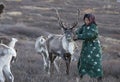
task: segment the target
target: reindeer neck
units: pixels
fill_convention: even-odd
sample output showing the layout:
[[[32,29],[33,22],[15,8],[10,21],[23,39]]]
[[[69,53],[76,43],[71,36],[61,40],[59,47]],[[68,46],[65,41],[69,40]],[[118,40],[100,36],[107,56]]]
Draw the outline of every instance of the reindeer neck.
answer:
[[[62,40],[63,40],[67,43],[75,42],[73,40],[69,41],[66,39],[65,35],[63,35]]]
[[[62,45],[65,50],[68,51],[69,41],[67,41],[67,40],[65,36],[65,34],[62,38]]]
[[[75,47],[74,45],[74,41],[70,41],[70,42],[66,40],[65,35],[62,40],[62,44],[64,51],[65,49],[67,53],[68,52],[71,54],[75,53],[74,52],[74,47]]]
[[[69,43],[70,42],[66,39],[65,34],[62,38],[62,39],[65,43]]]
[[[9,44],[8,46],[14,48],[16,41],[12,40]]]

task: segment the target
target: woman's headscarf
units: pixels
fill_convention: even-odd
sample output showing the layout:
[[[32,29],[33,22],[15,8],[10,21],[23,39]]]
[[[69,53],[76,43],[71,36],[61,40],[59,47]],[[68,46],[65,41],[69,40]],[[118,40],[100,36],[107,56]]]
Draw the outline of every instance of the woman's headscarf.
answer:
[[[88,19],[90,22],[91,25],[92,23],[96,25],[97,25],[95,21],[95,16],[92,14],[85,14],[83,20],[85,20],[85,18],[89,18]]]

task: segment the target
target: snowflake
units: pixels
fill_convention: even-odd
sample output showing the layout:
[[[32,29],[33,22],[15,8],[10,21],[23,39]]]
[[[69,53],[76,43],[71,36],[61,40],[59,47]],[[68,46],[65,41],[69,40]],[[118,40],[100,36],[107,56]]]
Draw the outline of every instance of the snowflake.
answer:
[[[88,55],[88,59],[89,58],[92,56]]]
[[[98,64],[96,63],[98,62],[94,62],[94,65]]]
[[[93,47],[93,50],[97,49],[95,48],[97,47]]]
[[[91,55],[93,52],[94,51],[90,51]]]
[[[96,57],[100,57],[98,53],[96,56]]]
[[[89,27],[88,25],[87,29],[91,28]]]
[[[82,69],[82,72],[85,72],[85,69]]]
[[[100,43],[100,41],[98,40],[99,45]]]
[[[100,69],[97,69],[97,71],[100,71]]]

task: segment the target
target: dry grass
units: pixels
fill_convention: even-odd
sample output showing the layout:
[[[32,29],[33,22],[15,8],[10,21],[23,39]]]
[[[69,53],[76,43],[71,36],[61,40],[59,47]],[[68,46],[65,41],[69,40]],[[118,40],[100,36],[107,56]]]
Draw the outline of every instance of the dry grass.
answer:
[[[95,79],[93,79],[86,75],[83,79],[79,79],[78,77],[77,66],[76,67],[77,63],[78,62],[72,62],[71,64],[70,71],[70,75],[67,76],[65,73],[65,69],[66,69],[64,61],[62,60],[57,61],[58,65],[59,63],[60,71],[62,73],[58,74],[55,69],[54,72],[55,73],[51,76],[47,75],[47,74],[43,69],[43,62],[41,57],[43,56],[37,54],[34,50],[34,42],[22,40],[23,41],[18,42],[16,47],[18,50],[18,56],[17,60],[12,66],[13,75],[15,76],[15,82],[97,82],[97,80]],[[105,61],[103,62],[104,76],[102,80],[104,80],[101,82],[119,82],[120,80],[120,70],[119,72],[120,66],[120,61],[118,60],[108,60],[110,61]]]
[[[48,76],[46,72],[43,69],[43,64],[42,57],[35,52],[34,46],[35,40],[38,36],[48,34],[49,32],[57,34],[61,33],[59,26],[57,22],[55,10],[52,8],[58,8],[62,19],[66,19],[69,22],[73,22],[77,19],[75,13],[77,8],[81,9],[80,24],[81,26],[83,22],[82,20],[83,14],[86,12],[93,12],[96,16],[100,31],[100,33],[103,37],[100,37],[101,43],[104,48],[103,51],[104,56],[103,61],[104,76],[102,82],[120,82],[120,60],[118,56],[120,50],[119,45],[120,44],[119,29],[120,24],[118,18],[120,13],[119,8],[119,4],[115,3],[112,6],[112,3],[110,4],[111,6],[107,7],[108,3],[103,1],[97,0],[85,0],[81,1],[77,0],[0,0],[4,2],[6,6],[4,15],[1,17],[0,26],[0,34],[3,35],[8,36],[7,39],[8,37],[7,41],[6,38],[3,42],[8,41],[5,43],[9,43],[9,38],[14,37],[18,38],[19,40],[17,44],[16,43],[16,48],[18,52],[17,59],[17,61],[11,66],[12,72],[15,78],[15,82],[97,82],[97,80],[91,78],[86,75],[83,79],[79,80],[78,76],[77,63],[78,62],[72,62],[71,65],[70,70],[70,74],[68,77],[65,73],[65,62],[62,60],[58,61],[61,73],[59,75],[54,69],[54,75],[53,73],[52,77]],[[81,41],[78,41],[78,45],[79,49],[76,53],[76,56],[78,59],[81,48]],[[0,38],[0,40],[3,39],[5,38]],[[11,12],[14,11],[16,12]]]
[[[109,75],[117,78],[120,78],[120,60],[110,60],[108,61],[104,61],[103,63],[104,75],[107,76]]]

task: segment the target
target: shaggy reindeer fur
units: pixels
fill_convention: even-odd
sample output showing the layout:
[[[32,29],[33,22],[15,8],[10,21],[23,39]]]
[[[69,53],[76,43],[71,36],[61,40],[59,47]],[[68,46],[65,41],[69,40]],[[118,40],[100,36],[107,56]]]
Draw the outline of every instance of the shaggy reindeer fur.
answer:
[[[0,45],[0,82],[5,82],[5,76],[9,81],[10,82],[14,82],[14,77],[11,71],[10,66],[10,65],[12,58],[16,58],[16,54],[17,56],[16,51],[14,48],[15,44],[17,41],[17,39],[13,38],[12,37],[12,41],[8,44],[10,45],[8,46],[2,43]]]
[[[47,73],[50,74],[50,69],[49,71],[50,65],[50,61],[49,57],[48,50],[46,42],[46,38],[43,36],[41,36],[37,38],[35,45],[35,49],[38,54],[42,55],[44,64],[44,69],[49,72]],[[59,71],[59,69],[55,61],[54,60],[54,65],[57,71],[58,73]]]

